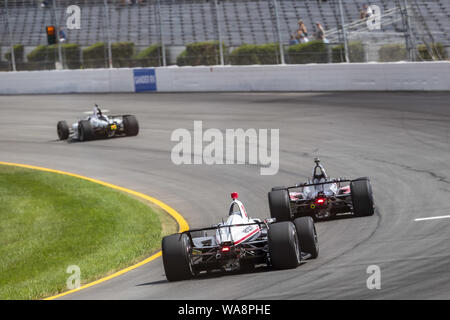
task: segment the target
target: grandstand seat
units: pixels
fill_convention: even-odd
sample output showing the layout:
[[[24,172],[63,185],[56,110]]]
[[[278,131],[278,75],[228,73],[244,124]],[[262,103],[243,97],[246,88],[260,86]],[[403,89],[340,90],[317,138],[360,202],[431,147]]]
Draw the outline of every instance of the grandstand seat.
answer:
[[[260,44],[276,41],[276,26],[274,22],[274,12],[269,0],[221,0],[219,12],[223,39],[228,46],[238,46],[244,43]],[[217,40],[217,21],[213,1],[197,0],[161,0],[161,16],[163,37],[166,44],[179,46],[191,42]],[[156,4],[156,0],[147,0],[140,5],[119,5],[117,1],[109,0],[110,5],[109,12],[112,41],[132,41],[138,46],[145,46],[160,41]],[[278,0],[280,31],[283,43],[288,44],[289,35],[295,32],[298,20],[303,19],[311,34],[315,31],[314,21],[319,20],[326,30],[337,28],[340,22],[338,9],[334,1],[314,1]],[[40,8],[35,0],[9,0],[8,5],[11,25],[14,35],[14,42],[30,46],[35,46],[46,43],[45,26],[53,23],[52,8]],[[99,41],[106,41],[105,9],[102,0],[82,0],[77,2],[81,8],[81,30],[66,30],[69,41],[87,46]],[[448,0],[412,0],[417,2],[421,12],[436,40],[447,45],[450,43],[450,8]],[[358,20],[360,9],[366,0],[343,0],[344,16],[347,23]],[[57,3],[57,18],[63,23],[67,17],[64,9],[74,1],[60,0]],[[374,0],[369,3],[379,5],[383,12],[394,6],[396,2],[389,0]],[[10,45],[6,27],[0,29],[0,42],[2,46]],[[399,22],[383,28],[381,32],[400,32],[403,25]],[[0,14],[5,15],[3,7]],[[3,25],[5,20],[2,16]]]

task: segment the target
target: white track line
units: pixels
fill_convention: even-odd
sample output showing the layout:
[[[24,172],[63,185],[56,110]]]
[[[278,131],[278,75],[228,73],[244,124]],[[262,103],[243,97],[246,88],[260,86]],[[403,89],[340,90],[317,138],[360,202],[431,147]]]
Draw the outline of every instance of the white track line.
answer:
[[[414,221],[418,221],[433,220],[439,219],[450,218],[450,215],[445,215],[447,216],[438,216],[432,217],[420,218],[414,219]]]

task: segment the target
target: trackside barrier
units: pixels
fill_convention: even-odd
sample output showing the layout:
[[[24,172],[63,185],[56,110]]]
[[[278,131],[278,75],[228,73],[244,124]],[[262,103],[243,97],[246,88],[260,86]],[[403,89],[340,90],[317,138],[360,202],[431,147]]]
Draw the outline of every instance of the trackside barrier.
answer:
[[[0,94],[35,94],[58,93],[74,93],[169,92],[247,91],[450,91],[450,61],[440,62],[423,62],[409,63],[405,62],[389,63],[316,64],[300,65],[216,66],[143,68],[67,70],[8,72],[0,72]]]
[[[0,94],[34,94],[57,93],[86,93],[109,92],[134,92],[132,69],[88,69],[86,70],[63,70],[41,71],[0,72]]]

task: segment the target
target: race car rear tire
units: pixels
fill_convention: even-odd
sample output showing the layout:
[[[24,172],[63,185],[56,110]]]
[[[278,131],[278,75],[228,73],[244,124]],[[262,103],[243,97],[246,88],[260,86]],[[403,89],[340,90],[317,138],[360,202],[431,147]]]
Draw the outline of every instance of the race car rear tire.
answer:
[[[370,216],[374,214],[374,204],[371,185],[369,180],[364,179],[360,180],[353,180],[350,184],[351,195],[353,206],[353,212],[355,216]]]
[[[305,217],[301,217],[294,220],[294,223],[296,227],[299,240],[300,244],[301,251],[311,254],[311,258],[317,258],[319,253],[319,248],[317,234],[314,223],[313,219],[309,216]]]
[[[277,222],[284,221],[288,221],[292,219],[290,207],[290,202],[288,190],[284,189],[285,190],[275,190],[268,193],[268,198],[271,218],[276,218]]]
[[[88,121],[90,120],[80,120],[78,126],[79,136],[79,140],[82,141],[87,141],[92,140],[95,138],[95,134],[90,122]]]
[[[295,225],[289,221],[282,222],[271,224],[268,231],[269,255],[272,266],[278,269],[285,269],[296,268],[300,263],[301,258],[299,242]]]
[[[60,140],[64,140],[68,139],[69,135],[69,127],[66,121],[59,121],[57,124],[57,131],[58,137]]]
[[[137,120],[135,116],[133,115],[124,115],[123,117],[124,131],[127,136],[135,136],[138,134],[139,130],[139,125]]]
[[[186,234],[174,234],[164,237],[162,240],[162,253],[163,263],[167,280],[170,281],[177,281],[190,279],[193,274],[191,256],[191,246],[189,238]]]

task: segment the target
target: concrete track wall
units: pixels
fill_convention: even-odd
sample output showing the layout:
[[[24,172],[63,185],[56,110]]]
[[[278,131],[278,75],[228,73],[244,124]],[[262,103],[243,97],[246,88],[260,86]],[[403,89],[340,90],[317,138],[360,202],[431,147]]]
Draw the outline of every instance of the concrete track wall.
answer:
[[[170,67],[150,69],[152,75],[142,77],[142,72],[134,72],[141,69],[98,69],[51,71],[12,72],[0,73],[0,94],[70,93],[116,92],[154,91],[165,92],[185,92],[230,91],[403,91],[450,91],[450,62],[421,62],[419,63],[380,63],[330,64],[245,66]],[[156,90],[155,83],[146,90],[146,81],[156,81]],[[139,83],[138,91],[135,83]]]

